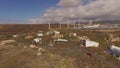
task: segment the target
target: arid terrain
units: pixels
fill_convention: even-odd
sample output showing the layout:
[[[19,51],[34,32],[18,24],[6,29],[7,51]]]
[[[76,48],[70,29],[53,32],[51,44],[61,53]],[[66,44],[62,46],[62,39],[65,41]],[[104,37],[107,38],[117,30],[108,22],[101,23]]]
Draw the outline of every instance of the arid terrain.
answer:
[[[22,25],[0,25],[0,42],[3,41],[8,40],[12,40],[12,42],[3,44],[1,42],[0,45],[0,68],[110,68],[111,66],[109,64],[113,64],[115,66],[116,66],[120,67],[120,60],[118,60],[115,56],[111,56],[110,54],[105,53],[106,49],[110,46],[111,43],[113,43],[117,46],[120,47],[120,40],[113,40],[114,38],[119,37],[120,37],[120,29],[102,30],[84,30],[66,29],[64,24],[62,29],[58,29],[60,25],[56,24],[52,25],[51,30],[56,30],[61,32],[61,34],[63,34],[64,38],[69,40],[69,42],[61,42],[55,43],[53,47],[48,46],[49,42],[50,42],[53,40],[52,36],[46,36],[41,37],[42,39],[42,43],[43,44],[39,45],[39,48],[30,47],[31,44],[33,44],[32,41],[36,36],[37,38],[36,33],[39,31],[44,31],[45,34],[48,31],[50,31],[47,24],[41,25],[24,25],[20,24]],[[95,48],[89,47],[91,48],[85,48],[86,52],[80,48],[78,37],[82,37],[80,36],[87,36],[89,39],[100,43],[99,47]],[[77,34],[77,37],[70,37],[66,34],[73,32]],[[27,36],[31,36],[33,37],[29,38],[26,39]],[[98,56],[98,58],[94,56],[91,55],[94,54]],[[17,37],[13,37],[13,35],[17,35]],[[110,36],[113,35],[113,36],[111,39]],[[103,59],[102,60],[100,59],[99,58],[99,57]],[[108,64],[106,63],[106,62],[110,63]],[[107,39],[110,38],[110,40]],[[40,51],[39,49],[40,48]],[[91,54],[88,54],[89,53]],[[105,61],[102,61],[103,60]]]

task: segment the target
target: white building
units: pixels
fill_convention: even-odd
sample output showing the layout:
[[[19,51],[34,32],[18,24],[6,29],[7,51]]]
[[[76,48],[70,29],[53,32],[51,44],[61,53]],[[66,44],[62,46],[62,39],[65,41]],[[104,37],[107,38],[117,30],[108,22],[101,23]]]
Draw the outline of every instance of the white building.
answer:
[[[82,40],[81,43],[83,46],[88,47],[98,47],[99,45],[99,43],[94,41],[86,40]]]
[[[100,27],[100,24],[94,24],[96,25],[91,25],[83,26],[83,28],[96,28]]]

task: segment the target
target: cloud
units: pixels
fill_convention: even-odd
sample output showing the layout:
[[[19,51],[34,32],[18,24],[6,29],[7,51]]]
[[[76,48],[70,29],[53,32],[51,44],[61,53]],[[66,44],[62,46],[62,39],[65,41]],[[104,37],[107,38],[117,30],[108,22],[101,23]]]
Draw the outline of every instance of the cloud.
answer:
[[[58,6],[65,7],[74,7],[79,5],[81,1],[82,0],[60,0],[60,3],[59,1]]]
[[[47,9],[44,15],[42,15],[44,16],[40,18],[41,19],[41,21],[47,20],[50,19],[55,20],[56,18],[61,20],[61,21],[68,18],[72,20],[72,19],[87,20],[119,20],[120,18],[120,1],[118,0],[60,0],[59,4],[58,2],[59,7],[57,8],[51,8]],[[39,19],[35,19],[38,20],[40,19],[38,18]]]

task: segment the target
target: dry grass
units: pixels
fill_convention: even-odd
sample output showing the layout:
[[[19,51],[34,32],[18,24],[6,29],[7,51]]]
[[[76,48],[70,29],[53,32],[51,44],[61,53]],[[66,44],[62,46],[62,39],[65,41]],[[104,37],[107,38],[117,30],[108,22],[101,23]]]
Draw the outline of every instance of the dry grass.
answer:
[[[24,40],[24,35],[20,32],[32,32],[30,31],[36,32],[40,30],[47,31],[48,31],[47,26],[48,25],[33,25],[33,26],[31,25],[27,26],[29,25],[22,26],[24,25],[19,25],[16,27],[15,25],[11,25],[5,26],[4,24],[3,30],[0,31],[1,33],[1,35],[4,34],[6,35],[2,36],[0,36],[0,40],[11,39],[13,33],[21,35],[17,38],[13,38],[19,43],[15,43],[7,44],[8,45],[13,45],[12,47],[4,48],[4,47],[0,49],[0,68],[110,68],[106,65],[104,64],[100,61],[89,56],[85,54],[79,50],[78,41],[75,41],[76,38],[72,37],[70,37],[66,36],[68,33],[73,32],[77,33],[80,36],[88,36],[91,40],[96,41],[100,43],[100,47],[98,48],[87,48],[88,51],[92,52],[97,54],[105,59],[110,62],[113,62],[113,64],[120,65],[120,64],[116,58],[112,56],[108,56],[110,55],[104,53],[109,44],[108,42],[107,44],[104,38],[108,36],[108,33],[104,32],[95,31],[79,30],[75,30],[69,29],[71,30],[63,29],[56,29],[62,32],[65,36],[65,39],[66,38],[70,40],[72,42],[62,43],[57,43],[53,46],[55,47],[49,47],[48,44],[53,38],[50,37],[52,36],[44,36],[43,38],[43,42],[41,46],[39,46],[46,49],[46,52],[42,53],[43,54],[39,56],[35,55],[37,54],[37,49],[24,48],[22,47],[27,46],[31,44],[32,39],[26,40],[25,38]],[[120,31],[116,31],[118,32],[114,32],[114,34],[119,34],[120,32]],[[116,45],[119,45],[120,43],[119,42],[115,42]],[[54,28],[56,27],[54,26],[53,26]],[[17,29],[12,29],[15,28]],[[9,32],[4,32],[7,31]],[[23,30],[24,29],[26,30]],[[73,39],[75,40],[72,40]]]

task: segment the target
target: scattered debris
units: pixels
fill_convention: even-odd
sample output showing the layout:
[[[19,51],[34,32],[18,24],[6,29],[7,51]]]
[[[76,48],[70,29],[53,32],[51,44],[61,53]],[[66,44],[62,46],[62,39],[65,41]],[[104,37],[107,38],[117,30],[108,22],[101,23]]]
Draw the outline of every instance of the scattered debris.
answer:
[[[52,42],[49,42],[48,46],[53,47],[54,46]]]
[[[117,42],[120,41],[120,37],[116,35],[112,34],[109,34],[109,38],[107,38],[107,41],[113,42]]]
[[[57,35],[61,33],[58,31],[54,31],[55,35]]]
[[[38,31],[37,36],[41,37],[44,36],[43,31]]]
[[[27,48],[27,46],[23,46],[23,48]]]
[[[76,37],[80,40],[90,40],[87,36],[83,36],[81,37]]]
[[[2,45],[1,47],[0,45],[0,50],[3,49],[12,49],[16,46],[12,45]]]
[[[42,44],[42,39],[40,38],[35,38],[33,41],[34,45],[39,46],[37,45]]]
[[[39,47],[38,50],[38,52],[44,52],[47,51],[43,48]]]
[[[39,33],[43,33],[45,31],[38,31]]]
[[[18,35],[13,35],[13,39],[14,38],[18,37]]]
[[[42,53],[37,53],[37,57],[38,56],[42,55]]]
[[[42,49],[43,48],[38,48],[39,53]]]
[[[107,53],[108,53],[117,57],[120,58],[120,47],[118,47],[113,45],[111,46],[107,49]]]
[[[43,48],[39,47],[38,50],[37,56],[43,55],[41,54],[44,53],[46,50]]]
[[[73,36],[76,37],[78,35],[75,33],[70,33],[69,36]]]
[[[83,36],[83,39],[86,40],[90,40],[87,36]]]
[[[57,38],[61,38],[65,37],[61,34],[56,35],[52,36],[52,38],[56,39]]]
[[[118,37],[114,38],[112,38],[111,41],[112,42],[120,41],[120,38]]]
[[[47,34],[45,35],[51,35],[55,33],[51,31],[49,31],[45,33]]]

